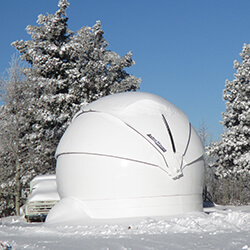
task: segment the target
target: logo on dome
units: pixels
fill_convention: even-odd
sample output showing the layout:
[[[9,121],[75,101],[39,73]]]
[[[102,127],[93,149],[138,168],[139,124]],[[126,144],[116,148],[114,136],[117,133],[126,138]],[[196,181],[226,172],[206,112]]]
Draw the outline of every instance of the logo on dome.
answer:
[[[155,144],[164,152],[168,151],[164,148],[164,147],[155,137],[150,134],[147,134],[148,137],[153,141],[154,141]]]

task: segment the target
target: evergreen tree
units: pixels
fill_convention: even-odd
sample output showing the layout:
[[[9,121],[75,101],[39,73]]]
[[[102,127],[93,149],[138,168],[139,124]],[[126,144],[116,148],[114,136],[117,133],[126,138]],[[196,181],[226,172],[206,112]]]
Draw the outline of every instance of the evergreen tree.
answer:
[[[101,28],[101,24],[98,20],[93,27],[83,27],[78,32],[73,32],[68,29],[67,23],[68,19],[65,12],[69,4],[66,0],[60,0],[58,5],[60,9],[54,14],[46,15],[39,15],[38,20],[38,26],[29,26],[25,29],[31,34],[32,40],[26,41],[18,41],[11,43],[21,54],[21,58],[29,63],[31,67],[27,68],[24,72],[25,75],[33,85],[35,90],[33,101],[31,101],[29,110],[32,116],[32,120],[30,124],[32,131],[26,136],[34,150],[39,173],[46,172],[53,172],[55,166],[54,157],[54,153],[59,140],[69,123],[72,117],[80,108],[82,104],[86,104],[103,96],[119,92],[130,91],[136,91],[139,87],[140,79],[126,73],[125,68],[132,66],[134,62],[131,57],[131,52],[122,57],[114,52],[107,50],[108,43],[103,36],[104,32]]]
[[[221,140],[214,144],[209,149],[209,154],[215,155],[217,158],[215,165],[217,168],[217,175],[222,178],[228,178],[232,179],[248,191],[248,197],[243,197],[250,201],[249,192],[250,154],[250,45],[244,44],[242,53],[240,55],[242,59],[242,63],[234,60],[234,67],[237,71],[235,75],[235,79],[232,81],[227,80],[225,86],[223,93],[223,98],[226,102],[226,112],[222,113],[223,117],[222,123],[225,128],[224,132],[221,136]]]

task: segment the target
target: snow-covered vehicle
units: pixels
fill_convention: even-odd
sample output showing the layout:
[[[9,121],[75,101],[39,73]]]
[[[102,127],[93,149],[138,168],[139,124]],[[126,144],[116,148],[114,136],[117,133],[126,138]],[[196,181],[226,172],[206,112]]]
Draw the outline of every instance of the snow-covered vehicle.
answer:
[[[57,189],[56,176],[54,175],[44,175],[40,176],[36,176],[31,182],[30,185],[30,194],[28,198],[28,200],[25,206],[25,217],[28,222],[43,221],[45,221],[47,215],[50,210],[60,199]]]

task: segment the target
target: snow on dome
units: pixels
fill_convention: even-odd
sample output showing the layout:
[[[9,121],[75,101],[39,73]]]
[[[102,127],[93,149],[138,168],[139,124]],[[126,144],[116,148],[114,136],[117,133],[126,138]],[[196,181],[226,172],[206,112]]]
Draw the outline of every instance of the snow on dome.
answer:
[[[186,115],[178,108],[163,98],[152,94],[140,92],[127,92],[104,97],[88,105],[81,111],[76,114],[72,122],[61,139],[56,152],[57,166],[56,172],[58,191],[62,200],[49,212],[46,222],[72,222],[83,223],[92,220],[164,216],[202,210],[202,192],[204,181],[204,173],[203,148],[198,135],[191,125]]]

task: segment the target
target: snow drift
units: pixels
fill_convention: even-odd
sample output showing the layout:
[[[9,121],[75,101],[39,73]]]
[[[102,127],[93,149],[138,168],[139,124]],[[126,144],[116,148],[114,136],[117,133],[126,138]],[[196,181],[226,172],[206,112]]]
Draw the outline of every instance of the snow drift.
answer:
[[[73,225],[38,223],[27,223],[24,218],[18,217],[9,217],[0,219],[0,249],[15,249],[19,250],[24,249],[35,250],[39,249],[58,250],[71,249],[78,250],[97,250],[112,249],[123,250],[128,249],[145,250],[152,249],[163,250],[168,249],[175,250],[200,249],[204,250],[219,249],[225,249],[230,250],[241,249],[250,250],[250,206],[240,207],[234,207],[216,206],[212,208],[205,208],[205,213],[199,212],[175,216],[169,216],[164,219],[159,220],[150,218],[143,219],[135,223],[131,223],[126,225],[118,223],[112,225],[108,224],[102,225]]]
[[[180,109],[161,97],[151,94],[139,92],[130,92],[111,95],[100,99],[88,105],[81,111],[75,115],[71,124],[61,139],[56,152],[57,166],[56,170],[58,191],[61,198],[58,204],[54,206],[48,215],[46,223],[59,222],[70,222],[85,223],[92,220],[96,221],[125,218],[123,219],[142,217],[162,217],[170,215],[202,210],[202,192],[204,181],[204,173],[203,148],[198,135],[191,125],[187,117]]]

